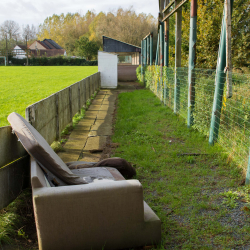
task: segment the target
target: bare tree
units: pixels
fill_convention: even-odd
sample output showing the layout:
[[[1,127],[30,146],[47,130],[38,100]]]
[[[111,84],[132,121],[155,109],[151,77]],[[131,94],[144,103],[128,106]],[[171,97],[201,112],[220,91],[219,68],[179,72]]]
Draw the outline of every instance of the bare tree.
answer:
[[[6,37],[10,40],[14,39],[17,40],[19,38],[20,34],[20,28],[18,23],[14,21],[10,20],[6,20],[0,27],[0,31],[2,38],[8,36]]]
[[[22,26],[22,36],[23,40],[26,40],[26,36],[27,36],[27,40],[35,40],[38,32],[38,30],[32,23],[31,27],[29,24],[25,26]]]

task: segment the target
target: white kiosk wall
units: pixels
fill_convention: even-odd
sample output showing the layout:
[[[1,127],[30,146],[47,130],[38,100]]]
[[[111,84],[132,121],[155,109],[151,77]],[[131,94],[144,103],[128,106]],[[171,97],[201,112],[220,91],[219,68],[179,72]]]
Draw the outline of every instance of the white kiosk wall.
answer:
[[[101,51],[98,51],[98,70],[101,74],[101,88],[117,88],[118,80],[118,56],[115,54],[113,54]]]

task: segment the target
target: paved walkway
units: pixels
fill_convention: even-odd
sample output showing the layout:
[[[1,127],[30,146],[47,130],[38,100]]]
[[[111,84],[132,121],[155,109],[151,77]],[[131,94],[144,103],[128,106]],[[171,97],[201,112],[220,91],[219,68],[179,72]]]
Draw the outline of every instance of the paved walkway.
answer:
[[[72,132],[67,142],[64,146],[65,152],[58,153],[64,162],[68,162],[82,160],[89,162],[96,162],[100,159],[102,150],[106,144],[107,135],[108,136],[112,135],[112,125],[113,115],[115,108],[115,102],[119,92],[112,90],[100,90],[85,113],[85,117],[77,124],[75,129]]]
[[[75,129],[72,132],[67,142],[64,146],[65,152],[60,152],[58,154],[64,162],[79,161],[93,162],[97,162],[100,160],[102,152],[106,144],[107,138],[112,135],[112,126],[116,100],[120,92],[126,92],[141,88],[139,84],[134,82],[119,82],[118,89],[112,90],[106,90],[104,89],[100,90],[85,113],[85,117],[77,124]]]

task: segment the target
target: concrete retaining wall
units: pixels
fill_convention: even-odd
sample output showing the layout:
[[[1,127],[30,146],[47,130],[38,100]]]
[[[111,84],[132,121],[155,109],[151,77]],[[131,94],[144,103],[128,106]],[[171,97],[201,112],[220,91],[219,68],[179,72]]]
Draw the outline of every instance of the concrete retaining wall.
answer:
[[[72,118],[82,107],[86,105],[86,102],[97,89],[100,88],[100,73],[98,72],[42,100],[33,104],[26,108],[26,118],[41,134],[46,140],[50,144],[54,141],[59,138],[62,131],[68,124],[72,122]],[[23,188],[29,186],[29,157],[19,141],[18,143],[17,137],[13,134],[10,126],[0,127],[0,209],[6,206],[18,196]]]

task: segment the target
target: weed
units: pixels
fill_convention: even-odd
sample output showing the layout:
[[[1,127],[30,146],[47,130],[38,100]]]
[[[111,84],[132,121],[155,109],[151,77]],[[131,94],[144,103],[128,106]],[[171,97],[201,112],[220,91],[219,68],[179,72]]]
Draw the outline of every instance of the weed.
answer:
[[[226,198],[224,198],[222,203],[229,207],[234,208],[237,206],[236,200],[238,200],[239,196],[238,198],[238,193],[236,192],[235,192],[230,191],[226,192],[220,194],[225,197]]]

